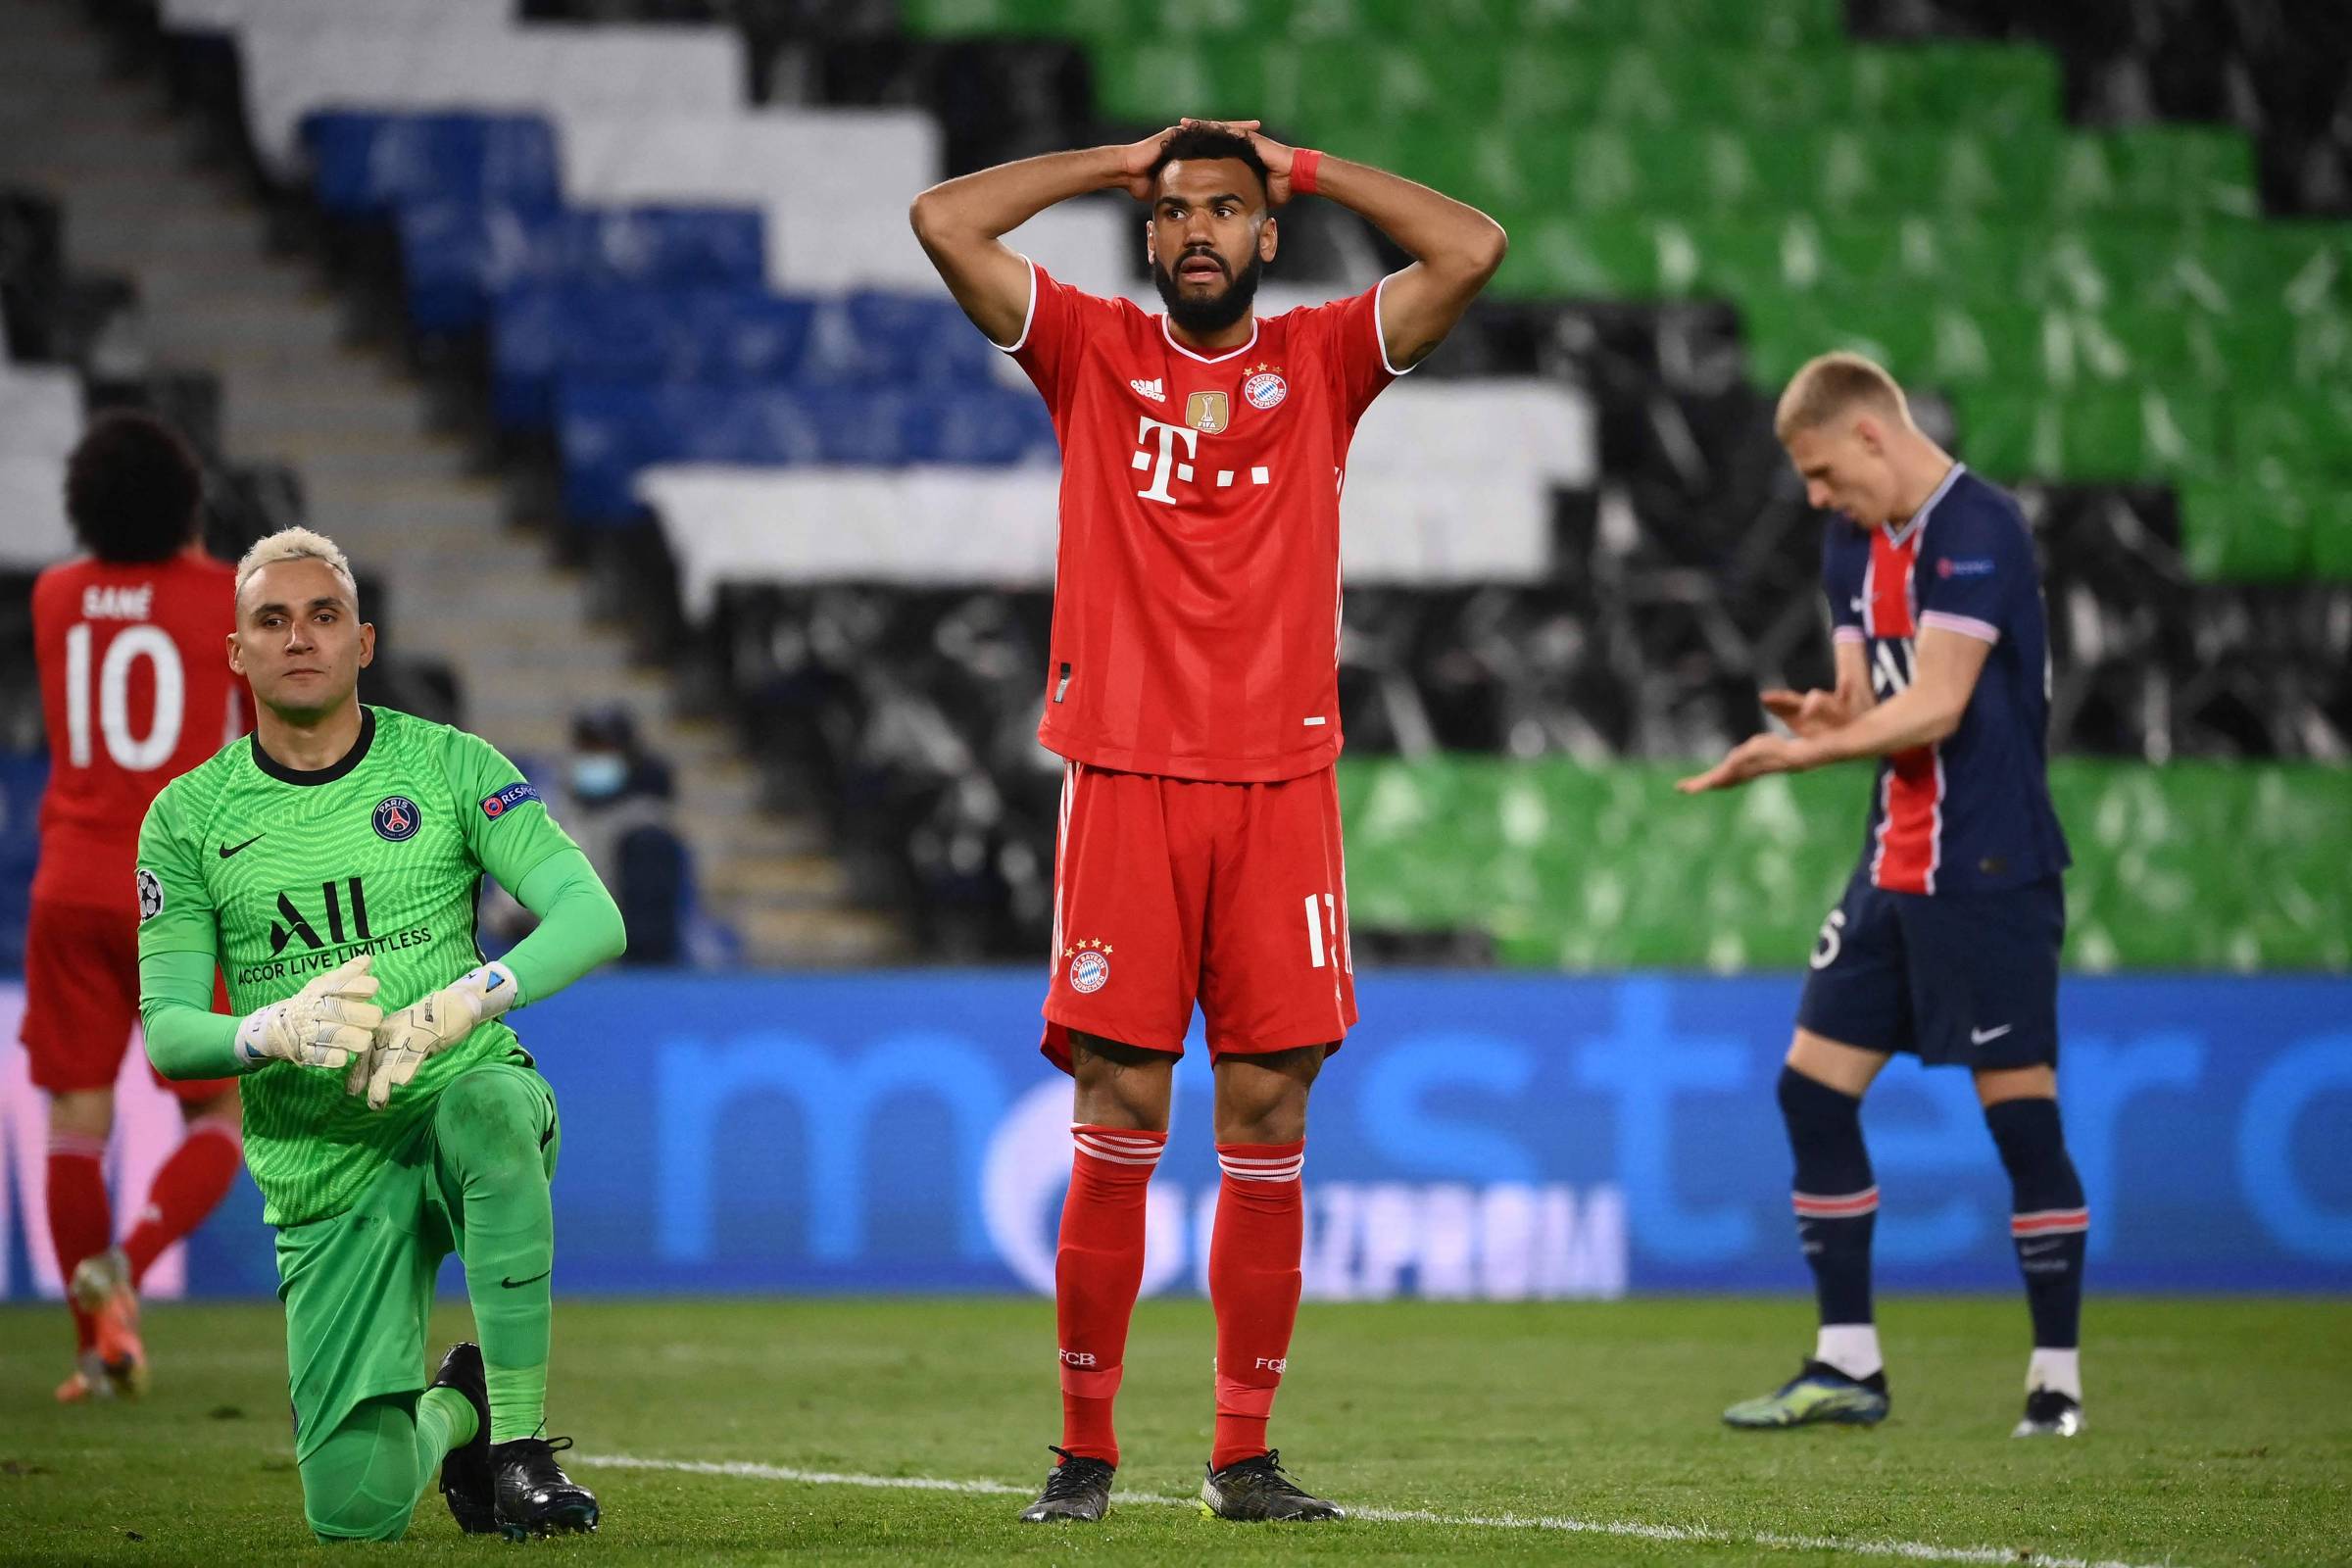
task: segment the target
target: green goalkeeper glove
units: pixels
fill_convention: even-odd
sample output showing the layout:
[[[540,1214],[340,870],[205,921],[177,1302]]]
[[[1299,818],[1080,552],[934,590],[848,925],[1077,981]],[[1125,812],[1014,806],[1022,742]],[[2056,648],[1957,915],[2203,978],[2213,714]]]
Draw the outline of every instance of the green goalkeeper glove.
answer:
[[[341,1069],[349,1062],[366,1057],[375,1030],[384,1020],[383,1010],[370,1001],[380,986],[379,979],[368,973],[372,957],[362,954],[306,985],[293,997],[255,1011],[240,1022],[234,1049],[243,1070],[249,1071],[274,1058],[316,1068]]]
[[[352,1064],[346,1092],[358,1094],[364,1084],[369,1109],[384,1109],[395,1087],[408,1084],[424,1059],[460,1042],[478,1025],[502,1014],[518,1000],[518,988],[513,972],[502,962],[490,962],[466,973],[451,984],[381,1019],[368,1052]]]

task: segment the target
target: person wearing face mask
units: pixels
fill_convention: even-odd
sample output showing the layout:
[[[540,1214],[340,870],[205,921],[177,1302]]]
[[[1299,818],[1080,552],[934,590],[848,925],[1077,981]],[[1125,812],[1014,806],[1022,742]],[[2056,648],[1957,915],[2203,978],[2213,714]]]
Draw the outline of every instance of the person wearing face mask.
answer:
[[[642,748],[627,710],[612,707],[575,714],[572,729],[572,754],[564,773],[565,822],[619,903],[630,939],[627,962],[649,964],[676,963],[682,949],[688,867],[686,853],[671,824],[671,776],[667,764]]]

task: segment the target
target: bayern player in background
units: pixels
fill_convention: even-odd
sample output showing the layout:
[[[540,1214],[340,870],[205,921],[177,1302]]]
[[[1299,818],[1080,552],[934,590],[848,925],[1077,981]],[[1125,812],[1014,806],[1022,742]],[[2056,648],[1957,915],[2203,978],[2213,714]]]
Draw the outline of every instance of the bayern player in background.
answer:
[[[1111,1413],[1145,1255],[1146,1188],[1167,1138],[1173,1070],[1198,1002],[1215,1074],[1214,1134],[1222,1176],[1208,1269],[1216,1331],[1215,1428],[1202,1500],[1226,1519],[1339,1517],[1284,1475],[1265,1436],[1300,1296],[1304,1136],[1309,1086],[1355,1017],[1334,761],[1339,754],[1340,494],[1353,427],[1375,395],[1436,347],[1503,260],[1505,233],[1479,211],[1380,170],[1275,143],[1250,122],[1186,122],[1138,142],[1033,158],[941,183],[913,202],[913,228],[959,305],[1030,376],[1051,408],[1063,458],[1054,618],[1040,741],[1066,760],[1044,1053],[1075,1078],[1074,1164],[1056,1257],[1056,1312],[1064,1423],[1059,1461],[1024,1521],[1102,1518],[1119,1456]],[[1260,318],[1251,300],[1279,243],[1274,209],[1312,193],[1350,207],[1417,260],[1361,295]],[[1165,316],[1073,289],[1000,240],[1054,202],[1119,189],[1151,204],[1144,239]]]
[[[2068,850],[2046,787],[2049,644],[2033,540],[2017,502],[1958,464],[1914,425],[1900,387],[1872,361],[1834,353],[1803,366],[1780,401],[1775,429],[1826,519],[1822,563],[1838,671],[1835,691],[1766,691],[1763,705],[1795,733],[1754,737],[1680,787],[1689,794],[1853,759],[1879,760],[1862,862],[1820,932],[1778,1095],[1795,1158],[1794,1204],[1801,1245],[1815,1275],[1821,1325],[1814,1353],[1788,1385],[1724,1412],[1733,1427],[1778,1428],[1819,1421],[1873,1424],[1889,1406],[1871,1302],[1871,1246],[1879,1196],[1859,1123],[1860,1099],[1895,1052],[1969,1069],[2013,1194],[2012,1231],[2034,1333],[2019,1437],[2075,1435],[2082,1423],[2078,1342],[2087,1212],[2056,1106],[2057,993]]]
[[[233,1078],[160,1083],[179,1099],[187,1137],[157,1171],[137,1223],[118,1248],[102,1163],[114,1119],[114,1087],[138,1010],[136,838],[147,808],[161,788],[250,727],[246,697],[221,653],[234,622],[232,567],[204,554],[198,543],[202,480],[197,461],[174,432],[144,414],[111,414],[95,422],[69,458],[67,514],[86,554],[42,571],[32,591],[34,636],[51,767],[42,808],[25,956],[26,988],[22,1032],[33,1082],[50,1096],[46,1212],[76,1333],[77,1366],[57,1393],[66,1402],[144,1392],[147,1370],[137,1328],[135,1288],[160,1253],[198,1226],[226,1194],[241,1161],[239,1102]]]

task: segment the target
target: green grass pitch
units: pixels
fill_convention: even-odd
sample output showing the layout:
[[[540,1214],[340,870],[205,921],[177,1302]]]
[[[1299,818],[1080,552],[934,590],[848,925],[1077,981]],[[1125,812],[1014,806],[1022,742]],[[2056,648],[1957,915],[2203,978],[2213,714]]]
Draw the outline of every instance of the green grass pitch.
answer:
[[[2012,1442],[2025,1355],[2023,1307],[2011,1298],[1893,1299],[1882,1308],[1895,1406],[1883,1428],[1738,1435],[1717,1424],[1719,1408],[1784,1378],[1811,1340],[1808,1306],[1795,1298],[1508,1305],[1428,1303],[1306,1306],[1274,1432],[1302,1482],[1375,1515],[1322,1527],[1231,1526],[1190,1506],[1207,1446],[1212,1326],[1200,1301],[1147,1301],[1136,1322],[1122,1402],[1122,1501],[1102,1526],[1036,1529],[1012,1521],[1058,1433],[1049,1306],[1020,1299],[559,1302],[550,1429],[577,1437],[572,1472],[601,1493],[607,1522],[599,1536],[517,1546],[459,1536],[434,1494],[402,1544],[368,1561],[486,1561],[510,1550],[610,1564],[745,1562],[804,1557],[975,1563],[1011,1558],[1239,1564],[1310,1559],[1572,1561],[1616,1564],[2080,1561],[2180,1565],[2352,1563],[2352,1316],[2342,1301],[2093,1299],[2086,1312],[2089,1431],[2072,1443]],[[54,1308],[0,1308],[0,1562],[349,1562],[313,1545],[302,1524],[285,1413],[282,1336],[273,1306],[152,1306],[146,1325],[157,1389],[143,1405],[58,1407],[49,1392],[66,1367],[62,1314]],[[443,1308],[435,1343],[466,1332],[463,1304]],[[895,1477],[966,1484],[937,1490],[876,1484]]]

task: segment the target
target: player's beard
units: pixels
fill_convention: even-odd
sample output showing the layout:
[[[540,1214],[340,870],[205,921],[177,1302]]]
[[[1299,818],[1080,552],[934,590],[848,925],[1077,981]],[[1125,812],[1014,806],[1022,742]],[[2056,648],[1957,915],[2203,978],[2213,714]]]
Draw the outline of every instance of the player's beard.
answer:
[[[1177,280],[1155,254],[1152,269],[1154,283],[1172,323],[1188,332],[1200,336],[1211,335],[1235,324],[1250,312],[1264,269],[1264,259],[1253,250],[1242,273],[1231,276],[1226,288],[1215,296],[1190,297],[1181,294]]]

